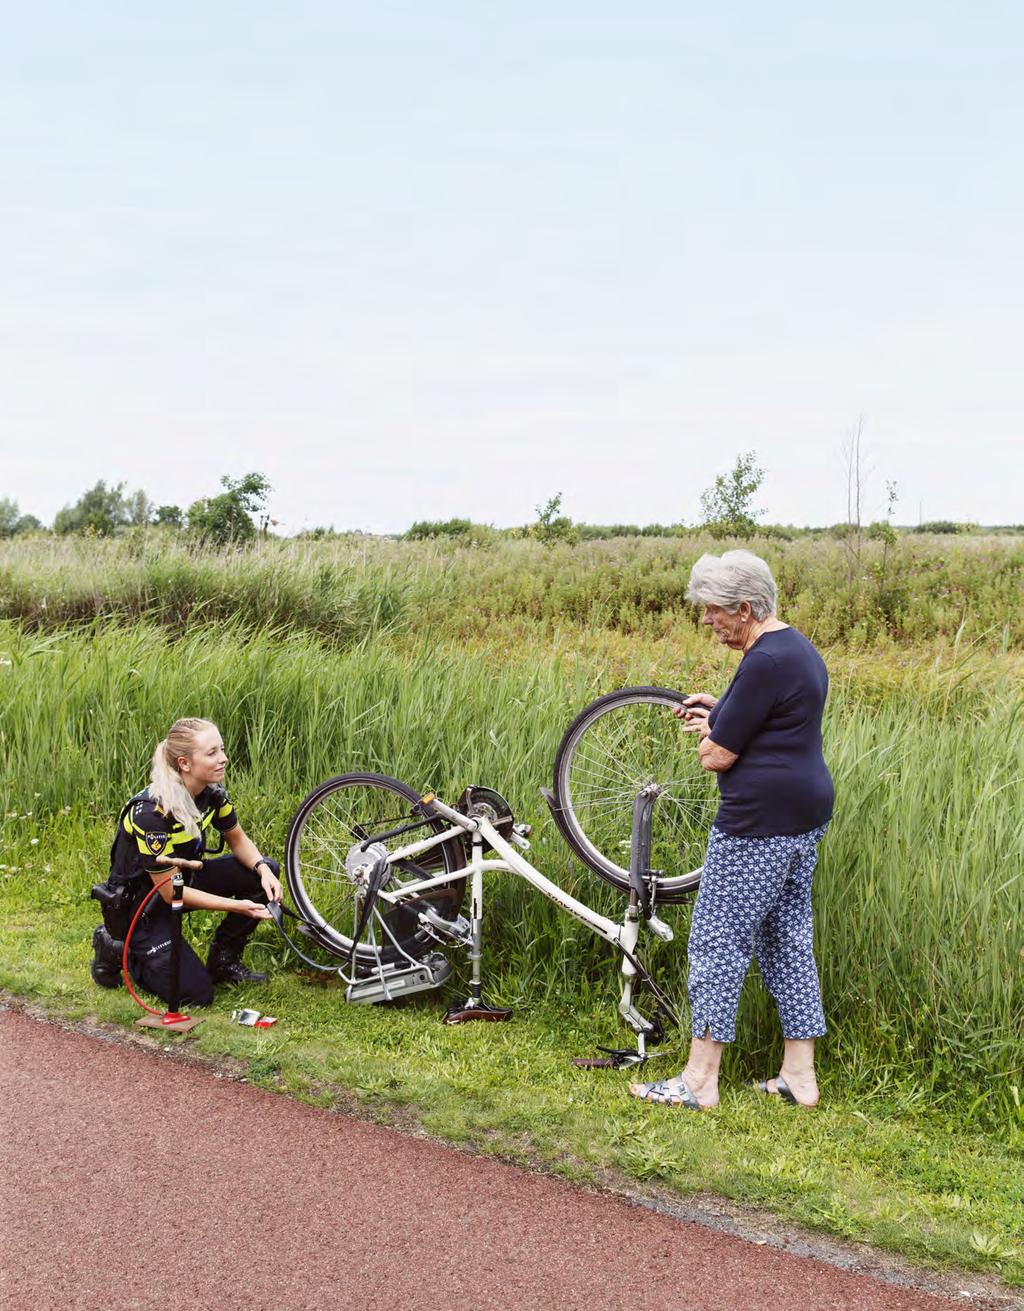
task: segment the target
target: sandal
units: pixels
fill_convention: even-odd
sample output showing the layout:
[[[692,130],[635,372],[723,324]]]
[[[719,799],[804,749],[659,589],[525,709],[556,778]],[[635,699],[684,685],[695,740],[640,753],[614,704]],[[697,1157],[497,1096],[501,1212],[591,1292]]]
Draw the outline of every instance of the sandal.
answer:
[[[681,1106],[688,1110],[701,1111],[702,1107],[680,1075],[676,1077],[653,1082],[631,1085],[629,1089],[630,1095],[651,1103],[672,1106]]]
[[[776,1085],[776,1090],[768,1089],[767,1080],[757,1082],[754,1086],[759,1092],[768,1096],[778,1096],[784,1101],[791,1105],[802,1106],[808,1109],[813,1109],[818,1103],[803,1103],[796,1098],[783,1076],[780,1074],[774,1077]]]

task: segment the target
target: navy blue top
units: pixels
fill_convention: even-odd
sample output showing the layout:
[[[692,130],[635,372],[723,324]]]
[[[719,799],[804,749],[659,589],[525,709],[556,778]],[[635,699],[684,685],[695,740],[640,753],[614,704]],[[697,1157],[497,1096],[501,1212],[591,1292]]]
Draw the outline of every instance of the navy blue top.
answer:
[[[821,721],[828,688],[828,676],[823,660],[811,642],[795,628],[765,632],[744,655],[732,681],[709,714],[712,741],[739,756],[731,768],[717,774],[721,800],[714,826],[729,835],[756,836],[795,835],[825,824],[833,815],[834,787],[822,753]]]

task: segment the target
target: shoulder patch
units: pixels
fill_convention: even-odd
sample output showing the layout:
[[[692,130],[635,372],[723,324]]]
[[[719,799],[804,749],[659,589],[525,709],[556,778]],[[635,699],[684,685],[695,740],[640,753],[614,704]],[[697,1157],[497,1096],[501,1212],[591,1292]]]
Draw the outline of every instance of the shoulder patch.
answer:
[[[162,854],[165,849],[171,842],[171,834],[164,832],[157,832],[147,831],[144,836],[146,848],[155,856]]]

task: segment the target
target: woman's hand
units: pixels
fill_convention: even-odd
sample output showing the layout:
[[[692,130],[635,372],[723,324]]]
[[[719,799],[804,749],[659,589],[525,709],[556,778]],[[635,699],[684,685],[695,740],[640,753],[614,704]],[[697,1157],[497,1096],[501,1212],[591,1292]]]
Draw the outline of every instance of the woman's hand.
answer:
[[[719,773],[728,771],[739,757],[734,753],[711,740],[709,731],[703,734],[698,745],[698,754],[701,766],[710,772]]]
[[[699,732],[703,738],[708,734],[707,722],[710,709],[715,705],[717,699],[705,693],[698,693],[686,697],[683,705],[674,708],[673,713],[683,721],[683,730],[687,732]]]
[[[271,919],[271,914],[266,906],[251,900],[239,899],[231,902],[231,909],[235,912],[256,919]]]
[[[263,864],[259,868],[259,875],[262,888],[269,902],[278,902],[282,900],[283,891],[280,881],[276,878],[267,865]]]

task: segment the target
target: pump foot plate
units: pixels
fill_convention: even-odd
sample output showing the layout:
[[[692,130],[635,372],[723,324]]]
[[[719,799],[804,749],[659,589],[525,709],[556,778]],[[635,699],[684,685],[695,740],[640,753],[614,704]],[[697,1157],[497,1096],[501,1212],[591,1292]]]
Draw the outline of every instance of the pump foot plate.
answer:
[[[202,1018],[186,1017],[169,1022],[164,1022],[164,1017],[157,1015],[146,1015],[136,1021],[136,1026],[139,1027],[179,1033],[187,1033],[196,1027],[202,1022]]]

